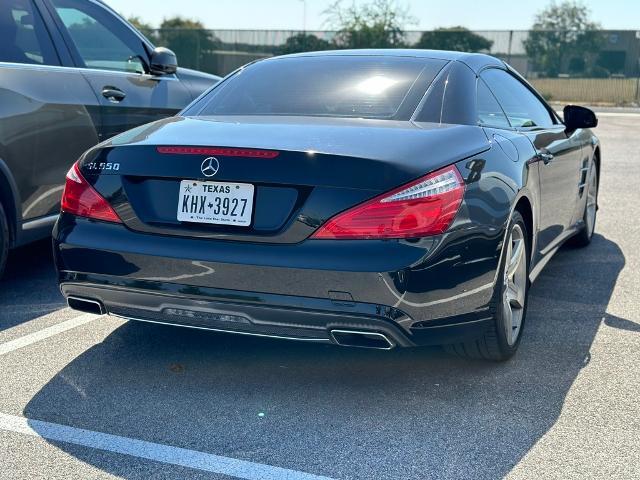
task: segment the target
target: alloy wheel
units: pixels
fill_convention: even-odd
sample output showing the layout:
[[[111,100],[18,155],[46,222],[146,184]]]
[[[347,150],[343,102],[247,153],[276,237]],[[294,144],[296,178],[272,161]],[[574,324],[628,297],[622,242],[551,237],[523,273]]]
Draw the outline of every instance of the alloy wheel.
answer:
[[[592,236],[594,232],[597,207],[597,191],[598,189],[597,172],[595,165],[591,165],[587,190],[587,198],[585,218],[587,233],[589,238]]]
[[[519,224],[515,224],[512,228],[509,237],[506,253],[506,262],[504,272],[504,288],[502,305],[503,313],[503,319],[507,343],[511,346],[515,344],[519,336],[523,320],[527,285],[527,270],[526,247],[525,238],[523,230]]]

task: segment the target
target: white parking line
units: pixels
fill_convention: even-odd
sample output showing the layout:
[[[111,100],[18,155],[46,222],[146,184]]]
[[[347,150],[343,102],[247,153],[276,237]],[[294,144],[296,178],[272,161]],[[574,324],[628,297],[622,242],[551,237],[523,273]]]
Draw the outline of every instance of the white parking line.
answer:
[[[63,425],[0,413],[0,430],[4,430],[97,449],[199,470],[226,475],[247,480],[332,480],[327,477],[320,476],[288,469],[220,456],[192,450],[155,443],[120,436],[71,427]]]
[[[0,344],[0,356],[1,356],[16,350],[69,330],[80,326],[90,322],[98,318],[96,315],[89,314],[85,314],[75,318],[65,321],[13,340]]]

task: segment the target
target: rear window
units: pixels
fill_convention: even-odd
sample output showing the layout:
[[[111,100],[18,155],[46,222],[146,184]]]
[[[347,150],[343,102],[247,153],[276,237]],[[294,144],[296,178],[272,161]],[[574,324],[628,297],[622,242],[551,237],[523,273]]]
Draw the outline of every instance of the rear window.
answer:
[[[315,116],[398,119],[409,118],[429,85],[447,61],[410,57],[361,56],[345,55],[341,56],[313,56],[276,59],[259,62],[246,68],[214,89],[204,100],[205,105],[197,115],[270,115]],[[186,116],[196,112],[185,111]]]

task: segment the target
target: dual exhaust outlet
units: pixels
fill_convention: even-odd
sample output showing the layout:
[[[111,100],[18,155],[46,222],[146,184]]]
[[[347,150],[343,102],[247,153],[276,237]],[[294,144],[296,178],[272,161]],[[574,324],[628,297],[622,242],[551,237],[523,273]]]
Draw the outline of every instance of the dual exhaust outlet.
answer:
[[[383,333],[371,331],[363,331],[343,329],[333,329],[329,332],[332,340],[337,344],[341,346],[352,347],[357,347],[382,350],[392,350],[396,345],[394,341],[393,341]]]
[[[100,301],[85,298],[70,296],[67,299],[67,303],[70,308],[86,313],[98,315],[102,315],[106,313],[106,310],[103,305]]]
[[[384,334],[379,332],[344,329],[332,329],[329,333],[331,340],[338,345],[348,347],[357,347],[382,350],[390,350],[397,346],[395,342]],[[101,315],[105,314],[106,310],[100,301],[86,298],[70,296],[67,299],[68,306],[73,309],[86,313]]]

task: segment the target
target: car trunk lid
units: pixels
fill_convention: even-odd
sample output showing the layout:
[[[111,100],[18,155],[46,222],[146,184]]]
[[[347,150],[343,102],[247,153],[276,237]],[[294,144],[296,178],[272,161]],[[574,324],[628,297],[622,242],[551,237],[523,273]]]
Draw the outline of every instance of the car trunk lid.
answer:
[[[135,230],[155,233],[246,241],[289,243],[303,240],[328,218],[343,210],[443,166],[488,149],[487,138],[478,127],[429,124],[376,120],[294,117],[239,117],[195,118],[173,117],[125,133],[103,144],[85,158],[82,164],[83,173],[95,177],[95,187],[109,200],[128,227]],[[244,184],[253,186],[253,212],[250,226],[241,226],[179,221],[177,213],[182,201],[180,184],[188,180],[200,188],[206,182],[231,185]],[[216,168],[203,172],[213,161]],[[95,175],[92,165],[98,165],[99,175]],[[100,169],[99,165],[111,165],[111,169]]]

